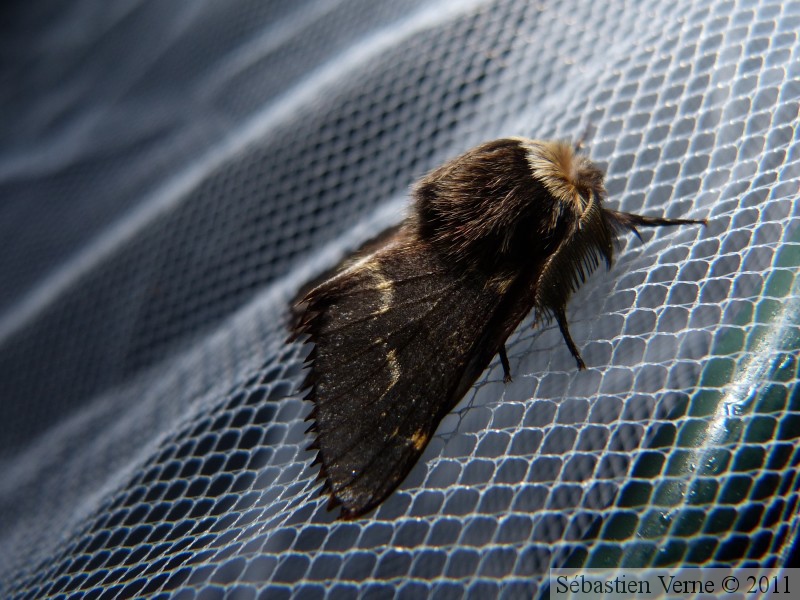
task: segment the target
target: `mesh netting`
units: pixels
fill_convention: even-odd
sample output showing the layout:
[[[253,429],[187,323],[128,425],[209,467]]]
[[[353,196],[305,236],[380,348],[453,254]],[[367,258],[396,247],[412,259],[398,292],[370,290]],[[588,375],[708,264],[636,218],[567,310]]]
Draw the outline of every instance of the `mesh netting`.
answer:
[[[89,597],[167,592],[201,596],[339,598],[366,596],[531,597],[550,566],[780,565],[786,562],[797,528],[800,397],[796,390],[800,333],[800,249],[798,108],[800,104],[800,2],[782,0],[594,2],[368,0],[196,3],[82,2],[5,6],[0,32],[0,240],[0,531],[0,595],[14,597],[82,593]],[[589,368],[579,373],[555,326],[531,328],[530,317],[508,341],[513,381],[506,385],[497,359],[439,429],[407,481],[375,512],[354,522],[338,522],[320,497],[303,420],[310,408],[295,394],[307,349],[286,342],[287,304],[299,288],[369,237],[402,219],[409,184],[432,167],[482,141],[508,135],[574,139],[591,127],[588,154],[606,168],[610,207],[647,214],[708,219],[708,227],[643,232],[644,243],[628,238],[611,272],[598,271],[569,302],[571,331]]]

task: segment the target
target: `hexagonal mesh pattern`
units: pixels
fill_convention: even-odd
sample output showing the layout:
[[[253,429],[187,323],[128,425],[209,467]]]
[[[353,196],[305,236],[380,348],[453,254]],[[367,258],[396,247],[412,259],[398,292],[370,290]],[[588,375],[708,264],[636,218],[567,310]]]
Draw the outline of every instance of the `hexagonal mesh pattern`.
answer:
[[[552,565],[783,564],[797,531],[800,396],[797,392],[800,327],[800,246],[798,109],[800,105],[800,2],[782,0],[594,2],[368,0],[204,3],[83,2],[4,8],[1,79],[0,237],[6,241],[0,268],[0,596],[145,595],[335,598],[366,597],[532,597]],[[429,169],[480,141],[508,135],[575,138],[590,125],[589,155],[607,168],[610,205],[629,211],[709,219],[708,227],[644,232],[644,244],[629,238],[610,272],[597,272],[569,303],[571,329],[589,368],[578,373],[556,327],[532,328],[528,319],[508,341],[514,382],[505,385],[496,360],[441,427],[408,479],[376,512],[354,522],[337,522],[319,497],[303,420],[309,409],[296,393],[306,349],[285,342],[288,302],[301,286],[377,231],[400,220],[409,184]]]

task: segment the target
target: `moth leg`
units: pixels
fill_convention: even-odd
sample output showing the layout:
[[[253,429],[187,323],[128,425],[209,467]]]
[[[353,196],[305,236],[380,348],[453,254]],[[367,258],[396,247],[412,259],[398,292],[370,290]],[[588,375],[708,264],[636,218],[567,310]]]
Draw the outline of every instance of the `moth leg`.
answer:
[[[586,367],[581,357],[578,349],[571,337],[570,333],[569,333],[566,315],[563,308],[559,308],[553,311],[563,337],[570,351],[576,360],[578,369],[583,371]]]
[[[506,350],[505,345],[502,345],[499,351],[499,354],[504,373],[504,383],[508,383],[512,381],[510,370],[510,366],[509,361]]]

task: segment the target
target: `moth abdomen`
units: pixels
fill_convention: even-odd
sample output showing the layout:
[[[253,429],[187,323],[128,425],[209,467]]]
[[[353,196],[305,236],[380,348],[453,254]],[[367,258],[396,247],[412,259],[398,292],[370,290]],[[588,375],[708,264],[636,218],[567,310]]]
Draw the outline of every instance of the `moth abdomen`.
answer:
[[[374,508],[400,484],[423,451],[439,423],[487,367],[495,355],[499,353],[506,380],[511,374],[504,346],[508,337],[531,310],[556,320],[566,345],[580,369],[586,368],[569,331],[565,308],[570,296],[602,262],[612,265],[616,234],[643,226],[667,226],[700,223],[705,221],[643,216],[604,208],[603,171],[565,142],[508,138],[482,144],[429,173],[414,187],[412,211],[405,222],[374,239],[335,273],[302,296],[293,327],[295,336],[305,335],[315,348],[308,354],[307,398],[314,403],[308,432],[316,436],[312,444],[330,506],[342,505],[341,518],[354,518]]]

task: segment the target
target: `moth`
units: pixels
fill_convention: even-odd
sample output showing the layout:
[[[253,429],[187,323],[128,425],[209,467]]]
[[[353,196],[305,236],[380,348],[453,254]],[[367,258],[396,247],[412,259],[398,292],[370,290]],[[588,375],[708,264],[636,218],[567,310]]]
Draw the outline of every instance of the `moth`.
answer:
[[[511,138],[481,144],[427,174],[414,186],[411,212],[404,222],[346,260],[336,273],[306,293],[299,301],[293,335],[314,344],[306,363],[311,366],[304,383],[313,404],[308,431],[316,436],[309,449],[316,450],[324,492],[330,494],[328,509],[341,505],[341,519],[354,519],[376,507],[401,483],[421,455],[441,420],[461,399],[497,354],[507,382],[512,377],[504,342],[532,309],[537,322],[555,320],[579,370],[586,367],[569,331],[565,308],[569,297],[602,261],[610,268],[617,234],[643,227],[695,224],[706,221],[644,216],[605,208],[604,173],[569,142]]]

